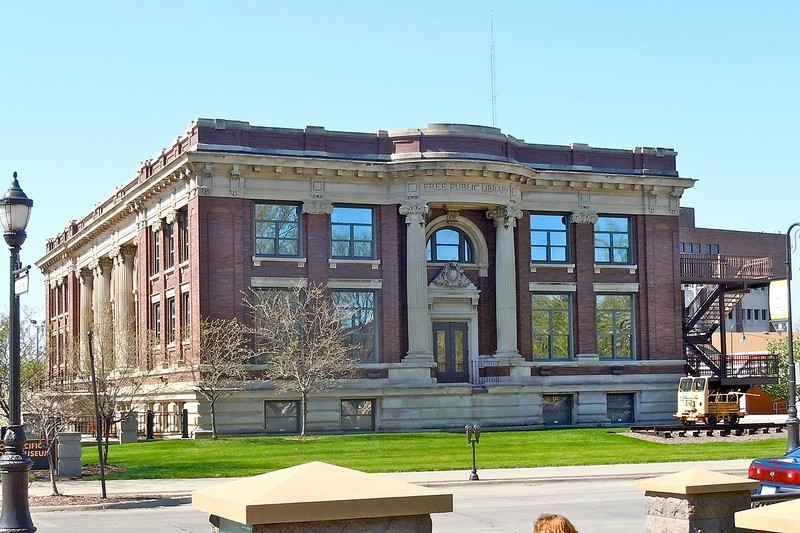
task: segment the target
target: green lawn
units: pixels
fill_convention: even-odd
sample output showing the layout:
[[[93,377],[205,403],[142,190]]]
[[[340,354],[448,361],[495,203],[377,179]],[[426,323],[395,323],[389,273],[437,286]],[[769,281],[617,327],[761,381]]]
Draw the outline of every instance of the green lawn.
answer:
[[[108,479],[180,478],[250,476],[316,460],[369,472],[413,471],[471,469],[471,448],[463,433],[407,433],[399,434],[374,433],[366,434],[330,435],[300,439],[296,437],[244,437],[213,440],[164,440],[111,446],[108,462],[122,470],[108,473]],[[663,444],[627,437],[624,429],[593,428],[500,432],[483,432],[477,448],[478,469],[525,467],[736,459],[783,455],[786,445],[785,437],[751,442],[714,442],[695,444]],[[84,447],[82,456],[84,464],[97,462],[97,447]]]

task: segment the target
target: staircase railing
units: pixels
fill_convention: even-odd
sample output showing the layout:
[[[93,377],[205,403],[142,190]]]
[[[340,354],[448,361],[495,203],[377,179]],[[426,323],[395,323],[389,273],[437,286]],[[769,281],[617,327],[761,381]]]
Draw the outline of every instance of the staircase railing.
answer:
[[[773,273],[772,257],[755,257],[699,254],[680,254],[680,260],[681,276],[684,281],[695,279],[762,279],[771,277]]]

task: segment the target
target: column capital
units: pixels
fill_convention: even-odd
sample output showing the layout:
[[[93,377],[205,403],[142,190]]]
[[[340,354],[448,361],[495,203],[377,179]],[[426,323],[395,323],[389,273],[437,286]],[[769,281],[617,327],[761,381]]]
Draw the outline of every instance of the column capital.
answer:
[[[402,204],[399,208],[399,213],[406,217],[405,224],[410,224],[414,221],[414,217],[418,217],[417,221],[421,224],[423,224],[426,216],[429,214],[430,210],[429,206],[424,203],[412,203],[408,204]]]
[[[171,224],[175,223],[178,219],[178,212],[175,208],[168,210],[165,214],[165,220],[167,224]]]
[[[509,204],[508,205],[491,209],[486,212],[486,217],[493,220],[496,227],[501,223],[507,228],[512,227],[510,228],[516,227],[516,220],[522,218],[522,211],[516,204]]]

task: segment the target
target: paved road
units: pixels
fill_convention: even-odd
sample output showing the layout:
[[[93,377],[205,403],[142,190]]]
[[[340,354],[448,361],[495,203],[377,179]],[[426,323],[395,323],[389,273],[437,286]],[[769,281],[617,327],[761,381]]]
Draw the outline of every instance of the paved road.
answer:
[[[475,533],[482,532],[505,533],[530,532],[537,516],[543,512],[565,513],[582,533],[616,533],[641,532],[644,528],[644,494],[635,488],[635,480],[668,474],[692,468],[697,468],[745,476],[749,460],[684,463],[663,463],[636,465],[591,466],[480,470],[481,481],[468,482],[469,471],[395,473],[383,475],[402,481],[426,485],[454,495],[454,512],[433,515],[434,531],[438,533]],[[112,531],[120,533],[159,532],[209,533],[208,515],[186,504],[188,494],[193,490],[227,481],[219,479],[195,479],[191,480],[137,480],[109,482],[109,494],[163,494],[172,496],[172,505],[130,509],[49,511],[33,508],[32,515],[35,524],[41,533],[53,531],[64,532],[97,533]],[[99,494],[99,483],[91,481],[60,482],[60,489],[67,494]],[[33,483],[31,494],[42,494],[50,491],[47,484]]]
[[[433,515],[435,533],[529,532],[536,517],[542,512],[560,512],[569,517],[580,531],[591,533],[611,533],[640,532],[644,529],[643,493],[635,489],[633,480],[606,479],[595,481],[580,480],[555,482],[541,482],[467,483],[437,488],[454,494],[454,512]],[[178,532],[209,533],[208,515],[185,504],[175,506],[138,509],[125,509],[77,511],[32,512],[33,521],[41,533],[53,531],[91,533],[114,531],[118,533],[151,532]]]

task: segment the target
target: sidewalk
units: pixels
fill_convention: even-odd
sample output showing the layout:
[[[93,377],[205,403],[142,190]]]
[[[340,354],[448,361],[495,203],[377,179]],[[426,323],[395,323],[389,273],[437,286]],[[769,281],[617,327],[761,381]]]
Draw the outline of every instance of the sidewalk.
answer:
[[[470,470],[392,473],[380,474],[396,480],[420,485],[445,487],[454,484],[485,483],[539,483],[565,481],[607,479],[613,478],[634,480],[659,476],[694,468],[746,476],[750,459],[738,460],[610,465],[477,470],[481,481],[469,481]],[[134,495],[151,495],[155,498],[188,498],[192,491],[226,482],[237,478],[202,478],[193,479],[110,480],[106,482],[107,496]],[[58,482],[59,491],[67,495],[101,494],[101,481],[66,480]],[[50,481],[36,481],[29,487],[30,496],[47,496],[51,494]]]

